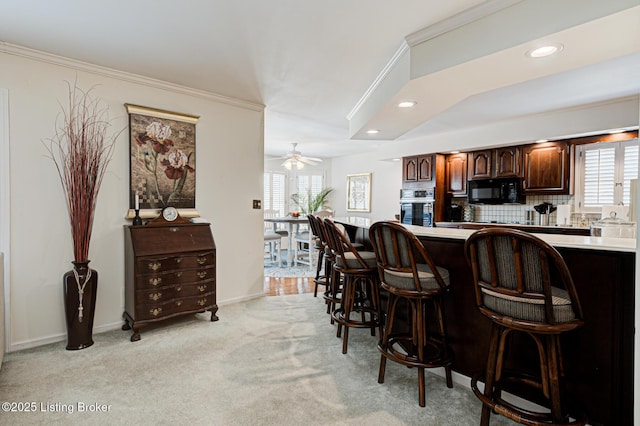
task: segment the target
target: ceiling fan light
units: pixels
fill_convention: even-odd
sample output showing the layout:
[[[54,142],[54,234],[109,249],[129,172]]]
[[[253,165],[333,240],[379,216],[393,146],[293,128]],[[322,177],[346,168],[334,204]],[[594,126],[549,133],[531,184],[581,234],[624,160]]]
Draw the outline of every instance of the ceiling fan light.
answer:
[[[284,163],[284,167],[288,170],[291,170],[292,169],[292,165],[291,161],[288,161],[288,160]]]
[[[303,163],[299,161],[297,161],[296,163],[296,167],[299,171],[300,170],[304,168],[304,163]]]

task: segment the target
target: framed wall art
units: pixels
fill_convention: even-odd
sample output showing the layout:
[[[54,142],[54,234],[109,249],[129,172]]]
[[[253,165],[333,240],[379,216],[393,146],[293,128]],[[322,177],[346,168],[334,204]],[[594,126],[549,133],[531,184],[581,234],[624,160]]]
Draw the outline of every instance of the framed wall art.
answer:
[[[156,217],[159,210],[167,206],[173,206],[180,210],[181,216],[192,217],[197,216],[197,211],[184,209],[195,209],[196,193],[196,126],[199,116],[184,114],[130,104],[125,104],[129,116],[130,138],[130,210],[139,205],[141,217]]]
[[[347,211],[370,212],[371,208],[371,173],[365,173],[363,174],[357,174],[347,175]]]

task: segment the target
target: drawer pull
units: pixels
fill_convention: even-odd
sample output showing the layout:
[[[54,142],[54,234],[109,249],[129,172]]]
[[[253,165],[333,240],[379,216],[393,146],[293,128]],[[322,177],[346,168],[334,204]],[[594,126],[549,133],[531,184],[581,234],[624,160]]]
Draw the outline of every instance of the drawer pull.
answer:
[[[149,298],[154,301],[155,301],[159,300],[162,296],[162,293],[153,293],[149,295]]]
[[[204,306],[207,300],[206,297],[205,299],[199,300],[197,302],[198,305],[203,306]]]
[[[207,288],[207,286],[206,285],[202,285],[197,288],[202,292],[204,292]]]
[[[177,300],[179,301],[176,301],[176,306],[180,306],[182,305],[182,301],[181,300]]]
[[[149,281],[150,284],[154,286],[156,286],[162,282],[162,278],[150,278]]]
[[[181,263],[182,259],[183,258],[175,258],[175,262],[177,263]]]
[[[176,286],[176,290],[177,292],[181,291],[181,286],[177,287]]]
[[[176,271],[175,276],[179,278],[180,277],[181,277],[183,273],[181,272],[177,272]]]
[[[162,312],[162,308],[154,308],[149,311],[153,316],[157,316],[158,315]]]
[[[150,267],[148,268],[154,271],[156,271],[161,268],[161,263],[159,262],[152,262],[154,263],[149,263],[148,267]]]
[[[206,277],[207,273],[207,271],[199,271],[198,273],[197,271],[197,276],[202,279],[202,278]]]
[[[197,259],[197,263],[200,265],[204,265],[202,264],[206,263],[206,257],[199,257]]]

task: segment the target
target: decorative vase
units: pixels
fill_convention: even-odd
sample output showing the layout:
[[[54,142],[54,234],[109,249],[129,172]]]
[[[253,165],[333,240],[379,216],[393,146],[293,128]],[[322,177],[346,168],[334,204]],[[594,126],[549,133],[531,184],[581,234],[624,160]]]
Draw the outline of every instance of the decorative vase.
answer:
[[[77,262],[73,261],[74,269],[64,274],[63,280],[65,311],[67,328],[68,342],[66,348],[68,350],[79,350],[93,345],[92,334],[96,301],[98,277],[98,273],[88,267],[89,262]]]

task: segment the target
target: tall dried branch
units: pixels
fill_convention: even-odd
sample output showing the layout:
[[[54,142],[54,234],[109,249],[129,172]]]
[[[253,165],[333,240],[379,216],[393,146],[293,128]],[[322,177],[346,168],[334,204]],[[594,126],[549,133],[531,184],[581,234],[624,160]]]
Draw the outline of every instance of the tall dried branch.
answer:
[[[121,134],[124,128],[107,137],[108,130],[111,126],[107,107],[102,107],[100,99],[91,97],[91,89],[84,91],[75,84],[73,86],[68,82],[68,106],[61,105],[62,111],[56,121],[55,135],[44,143],[56,167],[65,194],[71,229],[74,251],[74,261],[79,262],[87,262],[97,197],[108,164],[112,158],[117,137]]]

